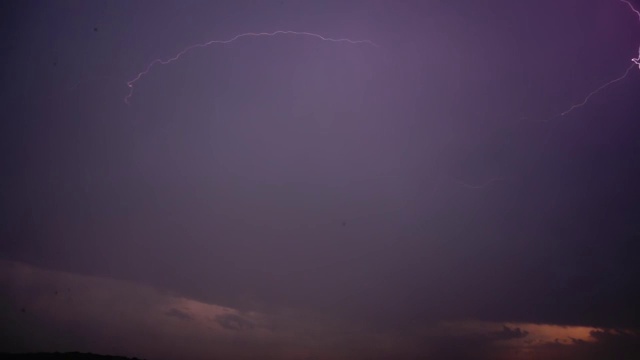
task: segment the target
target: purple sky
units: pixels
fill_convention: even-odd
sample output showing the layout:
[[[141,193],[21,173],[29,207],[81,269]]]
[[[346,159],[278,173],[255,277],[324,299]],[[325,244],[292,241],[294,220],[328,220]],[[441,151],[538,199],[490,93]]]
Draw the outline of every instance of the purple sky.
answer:
[[[640,46],[640,15],[620,0],[467,1],[229,1],[13,1],[0,4],[2,45],[0,145],[0,264],[3,326],[0,351],[89,351],[161,359],[319,359],[555,359],[640,357],[640,262],[636,261],[640,248],[640,71],[638,67],[564,116],[559,116],[601,86],[625,74]],[[171,58],[190,45],[234,38],[242,33],[307,32],[334,39],[369,40],[376,44],[325,41],[309,35],[247,36],[187,52],[173,63],[154,66],[136,82],[127,104],[128,84],[154,60]]]

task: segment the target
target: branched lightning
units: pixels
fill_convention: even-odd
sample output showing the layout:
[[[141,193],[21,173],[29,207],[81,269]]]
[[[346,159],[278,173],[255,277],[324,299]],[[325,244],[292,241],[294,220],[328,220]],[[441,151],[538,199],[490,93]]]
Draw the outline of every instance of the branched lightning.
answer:
[[[573,105],[566,110],[551,117],[546,120],[541,120],[544,122],[548,122],[552,120],[566,115],[578,108],[585,106],[593,96],[615,83],[616,83],[626,78],[633,68],[637,66],[640,70],[640,48],[639,46],[637,57],[631,59],[632,64],[627,68],[623,75],[605,83],[591,92],[584,98],[582,102]],[[505,180],[501,178],[493,178],[481,184],[469,184],[456,179],[453,180],[459,185],[471,189],[482,189],[496,182]],[[619,0],[627,5],[637,16],[640,22],[640,11],[636,9],[630,1],[626,0]],[[550,130],[543,144],[546,144],[549,140],[552,130]],[[524,121],[524,118],[519,119]]]
[[[329,38],[315,33],[284,30],[280,30],[272,32],[250,32],[237,35],[227,40],[213,40],[188,46],[173,56],[166,58],[159,58],[152,61],[140,72],[125,84],[130,88],[123,101],[128,104],[133,94],[136,84],[145,76],[157,65],[167,65],[178,60],[187,53],[198,48],[205,48],[215,44],[229,44],[245,37],[271,37],[281,35],[291,35],[312,37],[322,41],[339,42],[343,42],[355,45],[360,44],[366,44],[376,47],[380,46],[369,40],[353,40],[345,38]],[[566,115],[577,109],[586,105],[592,97],[613,84],[625,79],[636,65],[640,70],[640,46],[637,57],[631,59],[632,63],[626,70],[623,75],[605,83],[591,92],[579,103],[573,105],[566,110],[554,116],[549,120]],[[481,184],[469,184],[459,180],[453,179],[459,185],[471,189],[483,189],[497,182],[505,181],[503,178],[493,178]],[[640,22],[640,11],[637,10],[629,0],[619,0],[627,5],[637,16]],[[433,187],[435,192],[437,184]]]
[[[582,102],[577,104],[572,105],[569,109],[561,113],[560,116],[563,116],[569,113],[575,109],[584,106],[589,100],[593,96],[599,92],[612,84],[622,80],[626,77],[633,67],[635,67],[635,64],[632,64],[625,72],[622,76],[619,77],[604,84],[595,90],[588,94]],[[637,59],[631,59],[635,62]]]
[[[280,30],[269,33],[265,32],[257,33],[250,32],[237,35],[230,39],[226,40],[213,40],[203,43],[191,45],[175,55],[175,56],[165,59],[156,59],[149,63],[143,71],[139,73],[131,80],[126,83],[129,88],[129,92],[123,101],[128,104],[133,92],[135,84],[144,76],[148,74],[156,64],[165,65],[176,61],[186,53],[194,49],[207,47],[214,44],[228,44],[244,37],[251,37],[272,36],[289,34],[294,35],[314,37],[323,41],[338,42],[346,42],[352,44],[368,44],[377,47],[379,46],[377,44],[369,40],[353,40],[345,38],[334,39],[325,37],[318,34],[307,32],[289,31]]]
[[[632,69],[637,65],[640,70],[640,48],[639,46],[637,57],[631,59],[632,64],[626,70],[623,75],[604,84],[588,94],[582,102],[571,106],[568,110],[554,116],[549,119],[543,121],[547,122],[558,117],[564,116],[574,110],[583,106],[588,102],[590,98],[596,94],[609,86],[626,78]],[[639,22],[640,20],[640,12],[634,7],[632,3],[627,0],[618,0],[623,3],[625,3],[638,17]],[[550,129],[546,136],[542,146],[545,147],[549,141],[553,132],[553,129]],[[536,163],[532,163],[529,168],[529,172],[532,172],[535,164]],[[557,125],[557,123],[553,125],[554,129]]]
[[[553,117],[563,116],[571,112],[575,109],[584,106],[589,100],[593,96],[609,86],[626,78],[633,67],[637,65],[640,70],[640,46],[638,52],[638,57],[630,59],[633,64],[625,71],[623,75],[604,84],[587,95],[581,103],[575,104],[565,111]],[[627,0],[618,0],[626,4],[638,17],[640,22],[640,12],[634,7],[632,3]],[[547,120],[548,121],[552,119]]]
[[[620,0],[621,2],[626,3],[633,12],[637,15],[639,20],[640,20],[640,11],[636,10],[632,4],[627,0]]]

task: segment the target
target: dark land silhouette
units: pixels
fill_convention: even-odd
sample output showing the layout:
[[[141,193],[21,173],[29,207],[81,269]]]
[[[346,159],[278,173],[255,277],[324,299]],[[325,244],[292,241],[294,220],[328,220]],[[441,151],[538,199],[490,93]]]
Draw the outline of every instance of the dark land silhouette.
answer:
[[[57,352],[52,353],[0,353],[0,358],[7,360],[144,360],[146,359],[124,357],[120,356],[102,355],[90,353],[70,352],[63,353]]]

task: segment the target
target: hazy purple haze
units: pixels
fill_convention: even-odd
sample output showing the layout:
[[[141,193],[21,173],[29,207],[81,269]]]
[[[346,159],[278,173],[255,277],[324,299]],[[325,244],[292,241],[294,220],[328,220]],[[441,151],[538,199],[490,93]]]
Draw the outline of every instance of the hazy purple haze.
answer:
[[[3,325],[0,351],[88,351],[163,359],[373,359],[530,359],[635,358],[640,355],[640,261],[640,99],[640,71],[638,67],[567,114],[558,116],[602,85],[625,74],[640,46],[640,17],[619,0],[465,1],[255,1],[17,1],[1,3],[1,139],[0,258]],[[192,44],[278,30],[308,32],[335,39],[370,40],[375,44],[324,41],[307,35],[250,36],[190,51],[173,63],[155,66],[136,82],[127,105],[128,84],[155,59],[169,59]]]

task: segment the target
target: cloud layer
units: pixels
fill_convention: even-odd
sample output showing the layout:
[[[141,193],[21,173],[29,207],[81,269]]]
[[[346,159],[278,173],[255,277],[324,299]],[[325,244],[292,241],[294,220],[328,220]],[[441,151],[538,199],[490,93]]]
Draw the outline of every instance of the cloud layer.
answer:
[[[583,359],[592,354],[638,354],[638,333],[628,330],[617,330],[520,323],[497,323],[463,320],[425,324],[412,333],[394,332],[377,332],[334,318],[292,310],[275,313],[255,313],[204,303],[150,287],[111,279],[44,270],[21,263],[2,261],[0,285],[7,296],[1,315],[7,320],[1,344],[3,351],[82,351],[143,357],[162,360],[179,358],[202,359],[214,357],[229,359],[249,359],[258,355],[267,359],[409,359],[418,356],[454,359],[527,359],[543,355],[547,358]]]

